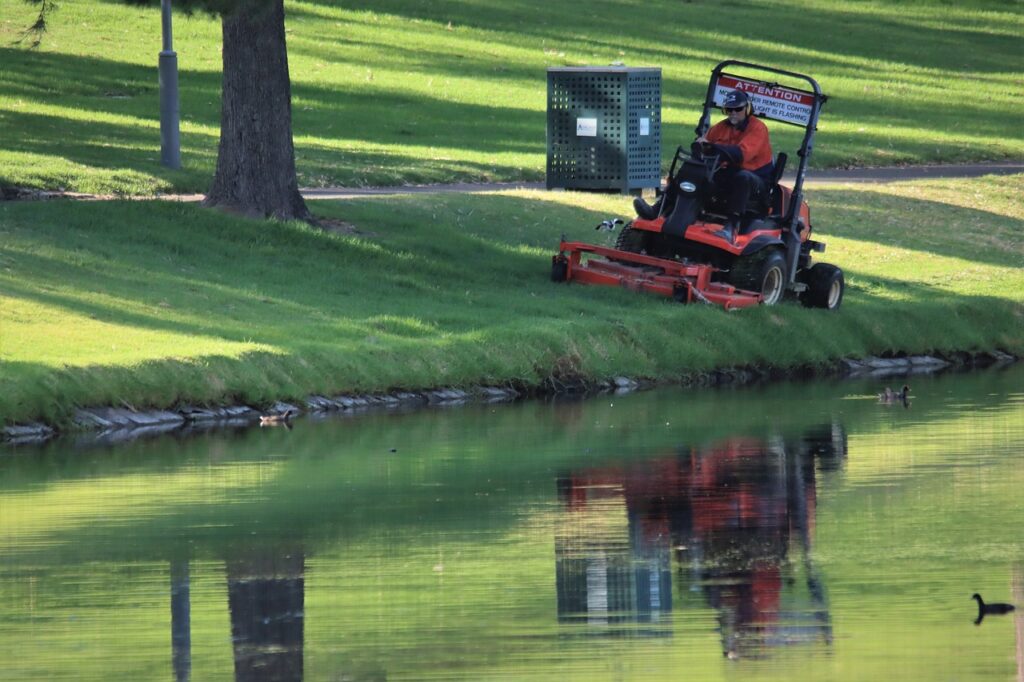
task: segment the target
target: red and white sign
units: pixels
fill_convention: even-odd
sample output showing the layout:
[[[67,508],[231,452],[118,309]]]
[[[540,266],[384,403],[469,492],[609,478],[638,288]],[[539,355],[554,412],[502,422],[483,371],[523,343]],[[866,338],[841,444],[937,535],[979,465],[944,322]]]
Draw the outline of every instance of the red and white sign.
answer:
[[[742,79],[722,74],[718,80],[713,100],[717,106],[721,106],[727,93],[733,90],[743,90],[750,99],[756,114],[762,117],[806,126],[810,120],[815,99],[813,94],[779,86],[771,87],[761,82]]]

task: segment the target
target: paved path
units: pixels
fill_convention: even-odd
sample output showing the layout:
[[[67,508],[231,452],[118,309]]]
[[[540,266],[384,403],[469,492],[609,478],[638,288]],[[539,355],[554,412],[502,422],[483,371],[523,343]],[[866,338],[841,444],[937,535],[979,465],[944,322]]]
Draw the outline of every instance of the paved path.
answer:
[[[968,178],[991,174],[1003,175],[1024,173],[1024,163],[1003,163],[894,167],[883,168],[810,170],[804,184],[842,183],[846,182],[865,183],[882,183],[922,179],[947,178]],[[544,190],[545,182],[520,182],[516,183],[489,183],[479,184],[465,183],[386,187],[302,189],[302,195],[308,199],[344,199],[405,194],[449,192],[463,192],[468,193],[520,189]],[[783,178],[792,182],[792,176],[788,174]]]
[[[1024,163],[1006,162],[979,164],[916,166],[879,168],[811,170],[804,181],[808,185],[834,183],[883,183],[924,179],[947,178],[968,178],[991,174],[1004,175],[1024,173]],[[377,196],[454,192],[473,193],[520,189],[545,190],[545,182],[509,182],[505,183],[464,183],[353,188],[341,187],[300,189],[304,198],[337,200]],[[45,199],[64,198],[82,200],[109,200],[123,197],[67,192],[56,192],[29,190],[20,195],[0,197],[14,199]],[[187,202],[199,202],[205,197],[200,194],[165,195],[133,197],[140,200],[156,199]],[[793,176],[787,173],[782,180],[792,182]]]

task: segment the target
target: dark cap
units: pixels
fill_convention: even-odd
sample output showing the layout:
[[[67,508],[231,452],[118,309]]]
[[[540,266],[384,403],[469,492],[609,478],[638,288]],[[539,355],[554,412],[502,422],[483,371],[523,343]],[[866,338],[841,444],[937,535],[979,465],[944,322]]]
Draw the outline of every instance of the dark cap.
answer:
[[[747,94],[745,92],[738,90],[734,90],[726,93],[722,106],[724,108],[734,108],[743,107],[747,105],[749,101]]]

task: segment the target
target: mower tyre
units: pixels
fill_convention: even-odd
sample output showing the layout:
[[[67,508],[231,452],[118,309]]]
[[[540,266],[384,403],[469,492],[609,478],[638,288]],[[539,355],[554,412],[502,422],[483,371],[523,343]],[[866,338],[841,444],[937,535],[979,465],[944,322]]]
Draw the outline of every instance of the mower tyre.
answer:
[[[567,280],[568,272],[568,263],[564,257],[555,256],[552,260],[551,280],[554,282],[564,282]]]
[[[833,310],[838,309],[842,301],[845,288],[844,276],[842,270],[834,265],[823,263],[816,263],[802,275],[801,279],[807,284],[808,288],[802,294],[800,300],[804,306]]]
[[[616,239],[615,249],[639,254],[644,252],[648,249],[649,243],[650,232],[643,230],[638,230],[626,224]]]
[[[763,296],[762,305],[775,305],[781,301],[785,292],[787,283],[786,270],[786,260],[782,251],[776,248],[767,248],[750,256],[737,258],[732,267],[728,280],[735,288],[757,292]]]

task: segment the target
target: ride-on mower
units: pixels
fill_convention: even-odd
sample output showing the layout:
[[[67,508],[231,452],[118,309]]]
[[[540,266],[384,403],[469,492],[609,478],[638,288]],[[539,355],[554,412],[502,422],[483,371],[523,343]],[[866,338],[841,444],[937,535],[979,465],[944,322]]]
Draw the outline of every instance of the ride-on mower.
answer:
[[[749,206],[732,241],[722,229],[728,219],[724,198],[716,191],[715,179],[725,160],[714,147],[677,148],[664,186],[656,191],[657,201],[651,207],[640,199],[634,202],[638,216],[623,227],[613,248],[562,239],[552,263],[551,279],[618,286],[670,296],[683,303],[702,302],[721,305],[728,309],[762,304],[773,305],[792,294],[808,307],[838,309],[844,294],[844,275],[837,266],[812,261],[811,252],[824,252],[825,244],[810,239],[812,231],[809,207],[803,199],[803,185],[821,107],[827,99],[814,79],[806,75],[729,59],[718,64],[712,72],[696,134],[699,139],[709,130],[712,114],[733,89],[745,92],[757,117],[803,127],[804,135],[798,151],[799,163],[792,188],[779,184],[787,162],[787,153],[778,154],[765,197]],[[790,82],[800,81],[801,88],[778,84],[780,75]],[[726,68],[738,70],[742,75],[725,72]]]

